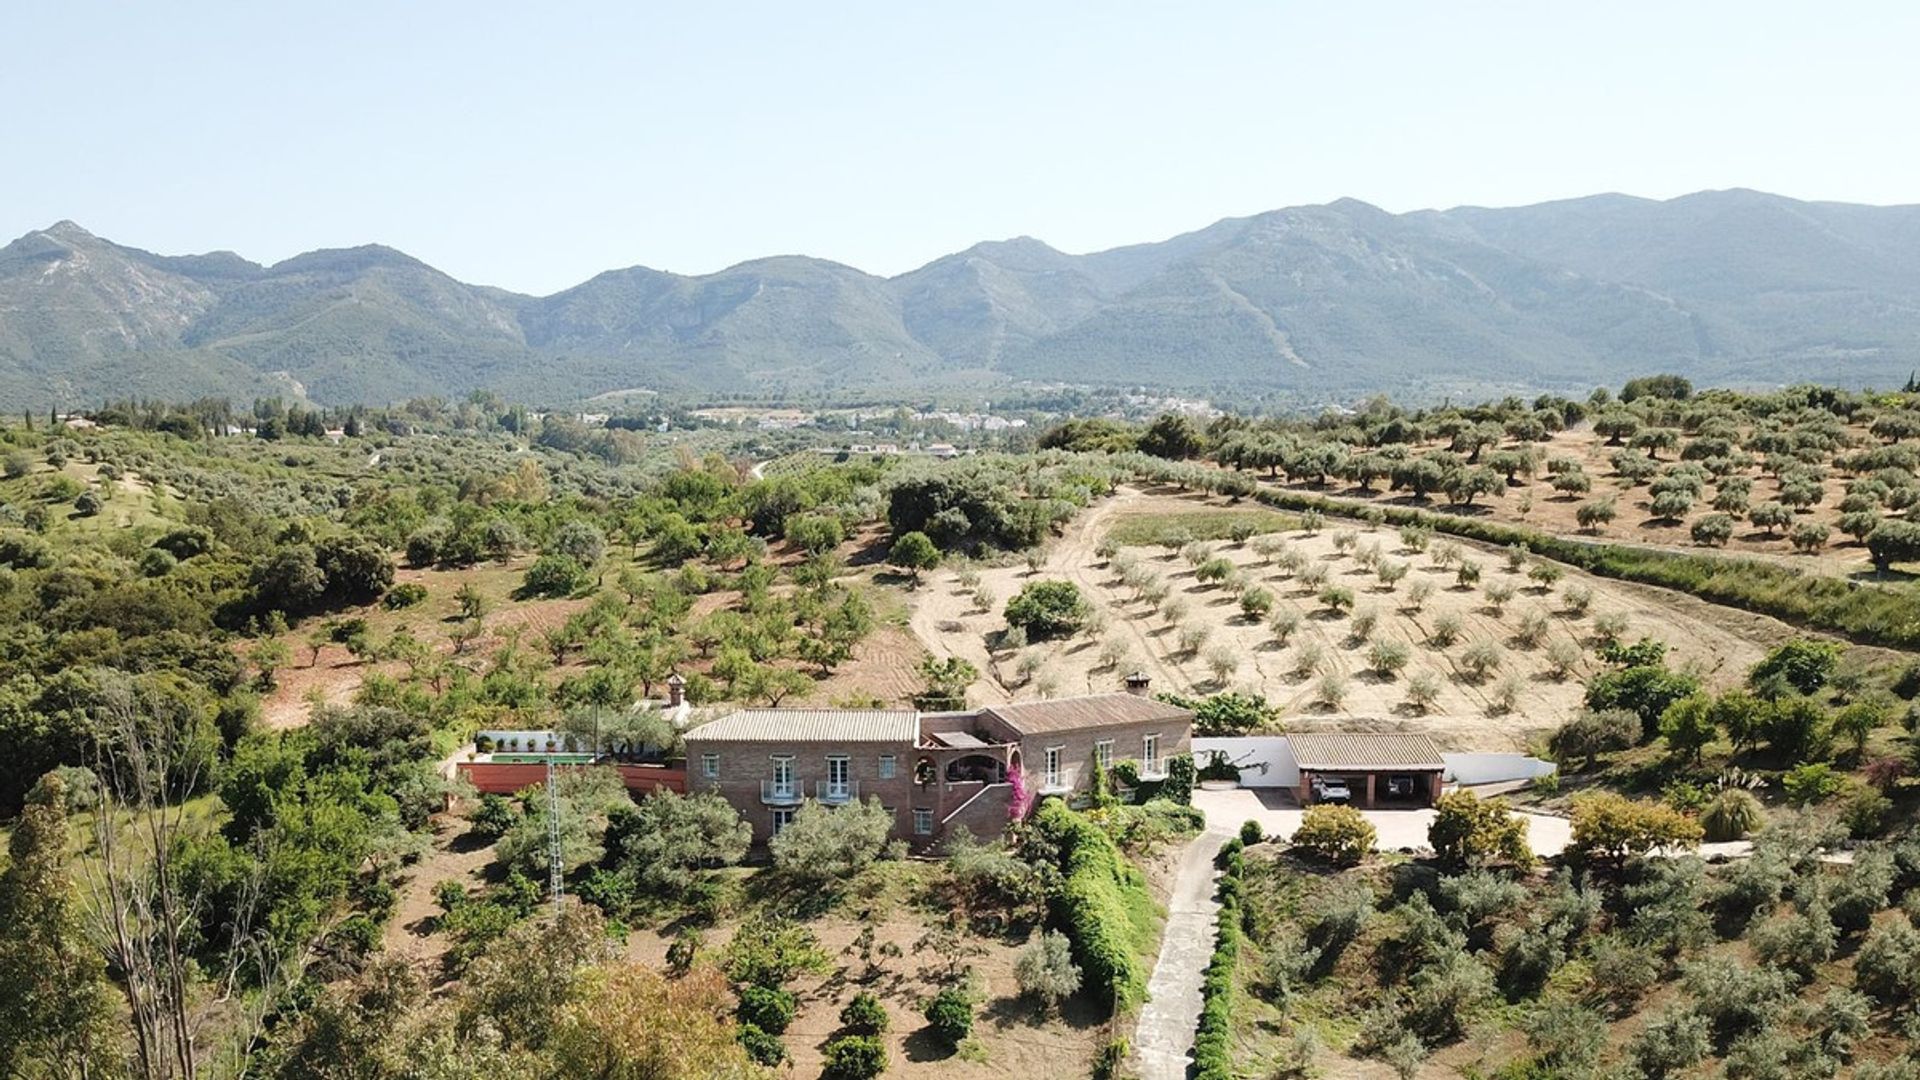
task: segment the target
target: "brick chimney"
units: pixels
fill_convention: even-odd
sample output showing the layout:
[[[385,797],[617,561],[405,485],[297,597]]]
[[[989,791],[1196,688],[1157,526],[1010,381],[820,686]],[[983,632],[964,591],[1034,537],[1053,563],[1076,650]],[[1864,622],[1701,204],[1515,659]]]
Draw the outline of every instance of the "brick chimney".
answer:
[[[670,709],[679,707],[684,703],[685,685],[686,680],[676,672],[670,675],[665,683],[667,695],[666,707]]]
[[[1137,696],[1148,697],[1151,679],[1145,672],[1136,670],[1125,677],[1124,684],[1126,692]]]

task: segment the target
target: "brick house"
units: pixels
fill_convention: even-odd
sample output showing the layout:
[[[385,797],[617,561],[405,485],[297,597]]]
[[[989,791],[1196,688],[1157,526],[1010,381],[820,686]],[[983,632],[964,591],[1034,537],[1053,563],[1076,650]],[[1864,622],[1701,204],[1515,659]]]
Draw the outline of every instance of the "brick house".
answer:
[[[1073,796],[1091,791],[1093,766],[1135,761],[1144,780],[1161,777],[1168,758],[1190,752],[1191,712],[1150,698],[1145,678],[1134,677],[1125,692],[939,712],[793,708],[742,709],[685,733],[689,791],[719,791],[753,826],[755,843],[763,843],[786,824],[805,799],[831,805],[876,798],[894,817],[894,835],[923,850],[961,826],[980,836],[996,836],[1007,824],[1016,770],[1034,795]]]

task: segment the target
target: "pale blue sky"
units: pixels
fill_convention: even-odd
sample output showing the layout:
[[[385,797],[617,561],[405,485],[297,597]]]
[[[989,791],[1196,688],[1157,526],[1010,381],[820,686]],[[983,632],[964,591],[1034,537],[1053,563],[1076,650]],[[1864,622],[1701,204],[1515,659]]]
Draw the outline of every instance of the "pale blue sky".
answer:
[[[387,242],[466,280],[543,293],[628,264],[700,273],[764,254],[807,253],[894,274],[979,240],[1031,234],[1072,252],[1160,238],[1229,216],[1350,195],[1396,210],[1464,204],[1507,205],[1611,190],[1658,197],[1739,185],[1805,198],[1920,202],[1920,5],[1906,3],[1163,3],[478,3],[245,3],[16,2],[0,10],[0,100],[7,103],[0,185],[0,233],[8,238],[66,217],[121,242],[169,253],[227,248],[266,262],[316,247]]]

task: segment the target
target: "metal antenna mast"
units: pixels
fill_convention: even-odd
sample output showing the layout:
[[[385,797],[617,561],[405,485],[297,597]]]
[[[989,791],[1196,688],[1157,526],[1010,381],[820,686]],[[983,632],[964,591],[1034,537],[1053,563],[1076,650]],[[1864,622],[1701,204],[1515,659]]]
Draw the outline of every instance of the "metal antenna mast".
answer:
[[[546,763],[546,780],[547,810],[549,818],[549,886],[555,917],[560,913],[564,883],[563,862],[559,816],[559,803],[556,786],[553,760],[550,756]]]

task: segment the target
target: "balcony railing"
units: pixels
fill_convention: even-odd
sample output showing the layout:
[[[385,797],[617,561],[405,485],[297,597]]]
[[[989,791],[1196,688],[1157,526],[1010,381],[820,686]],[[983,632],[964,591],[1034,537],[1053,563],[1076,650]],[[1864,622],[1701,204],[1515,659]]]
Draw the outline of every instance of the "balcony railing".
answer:
[[[1051,774],[1043,773],[1038,791],[1042,794],[1060,794],[1074,790],[1077,777],[1077,767],[1060,768]]]
[[[815,788],[815,797],[820,803],[835,805],[854,801],[859,798],[859,782],[850,780],[841,782],[827,781],[817,781]]]
[[[797,805],[802,799],[803,787],[796,781],[762,780],[761,785],[761,798],[763,803],[773,805]]]

